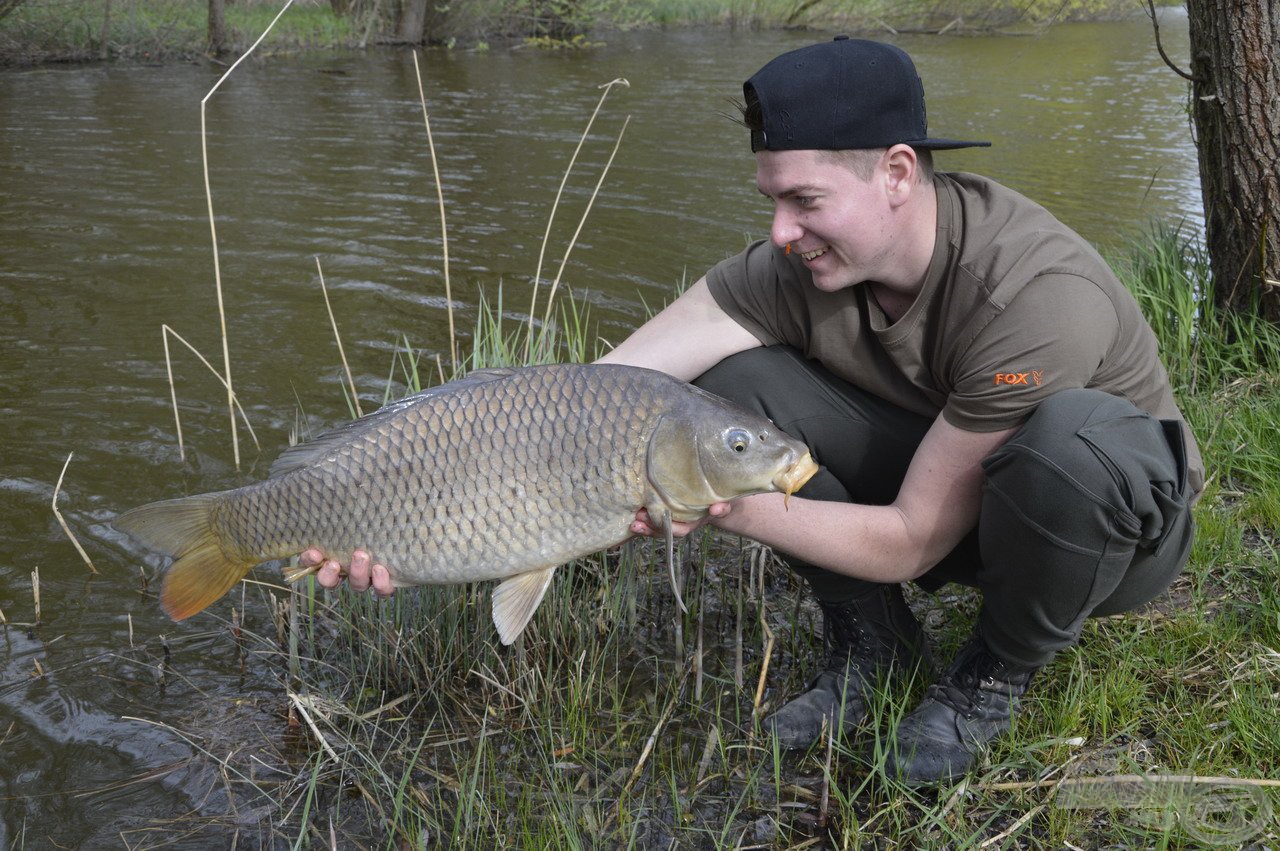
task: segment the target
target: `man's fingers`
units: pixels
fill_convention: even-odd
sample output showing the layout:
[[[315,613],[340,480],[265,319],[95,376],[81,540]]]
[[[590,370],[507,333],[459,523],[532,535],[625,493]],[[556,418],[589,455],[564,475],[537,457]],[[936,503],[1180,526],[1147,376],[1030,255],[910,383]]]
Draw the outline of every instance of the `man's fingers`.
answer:
[[[367,551],[357,550],[353,552],[350,566],[348,570],[348,581],[352,590],[358,593],[366,591],[370,586],[370,572],[371,560]]]
[[[309,568],[321,564],[324,560],[324,555],[318,548],[309,548],[300,554],[299,559],[299,567],[304,568]]]
[[[378,596],[385,598],[390,597],[395,591],[388,569],[383,564],[374,564],[371,569],[371,576],[372,586]]]
[[[341,567],[336,560],[325,560],[316,574],[317,581],[322,586],[328,588],[335,588],[342,582],[342,574]]]

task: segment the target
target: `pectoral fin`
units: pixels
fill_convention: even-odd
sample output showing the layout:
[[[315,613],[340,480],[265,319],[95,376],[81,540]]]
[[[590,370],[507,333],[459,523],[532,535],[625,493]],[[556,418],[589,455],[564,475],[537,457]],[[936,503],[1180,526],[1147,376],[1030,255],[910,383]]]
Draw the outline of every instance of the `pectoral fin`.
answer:
[[[552,567],[519,574],[503,581],[494,589],[492,597],[493,619],[502,644],[509,646],[520,636],[543,598],[556,568]]]

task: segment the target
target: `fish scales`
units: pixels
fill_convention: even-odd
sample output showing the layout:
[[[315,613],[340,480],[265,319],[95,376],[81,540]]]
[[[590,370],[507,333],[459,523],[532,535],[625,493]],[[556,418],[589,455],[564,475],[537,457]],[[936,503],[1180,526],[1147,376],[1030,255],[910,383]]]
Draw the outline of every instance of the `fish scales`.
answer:
[[[172,616],[183,618],[218,598],[254,564],[318,546],[328,557],[342,558],[358,547],[389,566],[396,586],[508,579],[495,593],[495,618],[503,632],[498,605],[515,610],[502,639],[514,638],[535,609],[555,566],[625,540],[637,509],[647,506],[655,517],[696,518],[712,502],[767,490],[792,490],[816,468],[802,445],[778,433],[765,421],[661,373],[623,366],[558,365],[482,372],[403,400],[283,455],[266,481],[229,491],[144,506],[120,516],[118,526],[176,557],[161,599]]]
[[[635,509],[644,504],[645,480],[635,448],[644,444],[654,411],[641,394],[628,394],[625,381],[565,382],[549,371],[530,388],[507,382],[490,382],[432,404],[410,408],[399,418],[338,449],[326,461],[229,494],[214,513],[220,537],[233,543],[238,554],[263,559],[284,557],[311,544],[336,557],[363,546],[377,559],[397,566],[397,585],[458,582],[500,578],[526,566],[530,557],[558,564],[584,552],[594,552],[624,537]],[[607,407],[613,417],[590,416]]]

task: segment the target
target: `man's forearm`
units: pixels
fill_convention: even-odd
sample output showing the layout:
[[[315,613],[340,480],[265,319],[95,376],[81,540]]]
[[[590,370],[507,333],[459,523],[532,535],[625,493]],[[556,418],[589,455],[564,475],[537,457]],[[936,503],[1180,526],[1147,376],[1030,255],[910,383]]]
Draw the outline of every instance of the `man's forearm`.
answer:
[[[905,515],[895,506],[876,506],[808,500],[793,497],[785,511],[781,494],[764,494],[737,500],[729,514],[712,522],[720,528],[749,537],[824,569],[874,582],[897,583],[914,579],[933,565],[924,561],[924,549],[911,533]]]

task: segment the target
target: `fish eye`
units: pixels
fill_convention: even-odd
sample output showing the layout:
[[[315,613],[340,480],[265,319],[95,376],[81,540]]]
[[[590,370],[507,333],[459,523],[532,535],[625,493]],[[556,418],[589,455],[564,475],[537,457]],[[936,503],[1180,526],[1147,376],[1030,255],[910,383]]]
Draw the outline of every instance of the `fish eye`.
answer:
[[[739,428],[735,428],[725,432],[725,442],[727,446],[735,452],[740,453],[745,451],[752,441],[752,435],[746,430]]]

